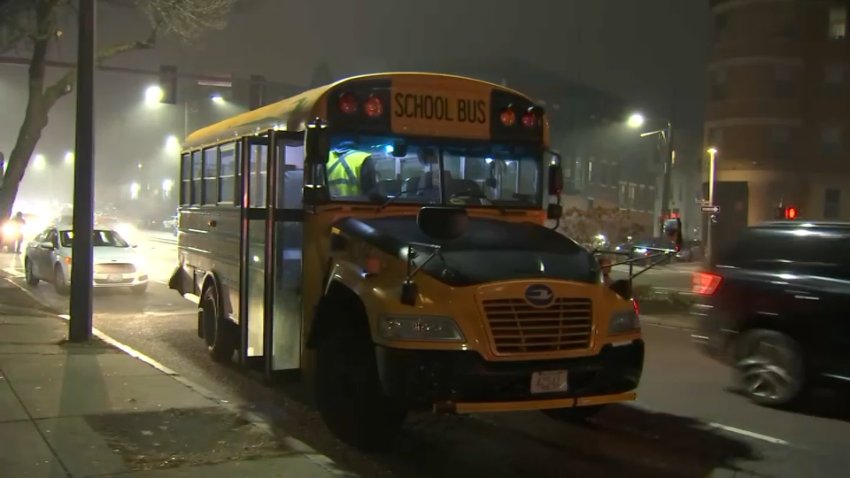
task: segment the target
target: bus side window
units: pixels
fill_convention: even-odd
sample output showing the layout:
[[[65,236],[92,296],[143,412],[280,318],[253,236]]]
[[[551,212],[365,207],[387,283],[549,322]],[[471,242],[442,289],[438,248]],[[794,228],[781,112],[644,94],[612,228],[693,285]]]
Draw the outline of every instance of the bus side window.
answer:
[[[184,206],[191,204],[191,175],[192,171],[191,158],[190,154],[186,153],[181,156],[181,164],[180,204]]]
[[[283,154],[284,166],[279,172],[280,176],[278,183],[278,188],[282,187],[277,196],[277,207],[287,209],[300,209],[302,206],[302,199],[304,180],[304,145],[281,145],[281,153]]]
[[[236,194],[235,188],[236,184],[238,156],[236,153],[237,149],[235,142],[220,146],[220,163],[219,186],[219,202],[223,203],[232,204],[235,202]]]
[[[218,167],[218,149],[215,147],[204,150],[203,183],[203,204],[210,205],[215,205],[218,201],[218,189],[217,185]]]
[[[201,151],[196,151],[192,153],[192,179],[191,205],[200,205],[202,197],[202,160]]]
[[[264,145],[252,145],[249,154],[249,199],[250,207],[261,208],[266,208],[267,170],[267,164],[268,146]]]

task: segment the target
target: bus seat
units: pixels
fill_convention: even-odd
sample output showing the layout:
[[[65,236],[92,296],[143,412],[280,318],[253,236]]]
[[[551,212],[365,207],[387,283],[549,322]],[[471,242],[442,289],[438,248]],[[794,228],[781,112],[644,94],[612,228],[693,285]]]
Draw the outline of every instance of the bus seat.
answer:
[[[455,194],[467,193],[473,196],[482,196],[484,195],[478,183],[473,180],[465,179],[448,179],[446,186],[446,192],[449,197]]]
[[[421,178],[420,176],[413,176],[415,177],[408,178],[403,181],[400,192],[403,194],[414,194],[420,186]]]

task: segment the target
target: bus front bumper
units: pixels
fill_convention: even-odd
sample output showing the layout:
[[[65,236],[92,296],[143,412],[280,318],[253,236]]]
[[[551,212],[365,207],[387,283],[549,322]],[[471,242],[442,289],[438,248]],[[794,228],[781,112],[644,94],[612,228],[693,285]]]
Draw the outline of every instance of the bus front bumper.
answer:
[[[592,405],[632,400],[642,372],[644,352],[643,340],[635,340],[626,345],[605,345],[598,355],[558,360],[492,362],[484,360],[476,351],[431,351],[398,349],[378,346],[376,352],[379,373],[384,393],[414,408],[433,408],[438,411],[462,413],[531,410]],[[531,393],[531,377],[533,372],[567,370],[567,392],[537,394]]]

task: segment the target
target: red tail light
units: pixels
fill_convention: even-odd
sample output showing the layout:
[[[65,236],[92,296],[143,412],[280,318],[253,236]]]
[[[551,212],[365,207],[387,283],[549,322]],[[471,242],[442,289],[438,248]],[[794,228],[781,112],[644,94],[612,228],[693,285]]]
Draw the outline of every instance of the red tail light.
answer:
[[[704,272],[698,272],[693,274],[692,281],[692,292],[701,295],[714,295],[722,280],[721,276],[715,274]]]
[[[635,314],[638,316],[640,316],[639,305],[637,300],[636,299],[632,299],[633,306]]]
[[[516,121],[516,115],[512,109],[509,107],[503,111],[500,116],[500,119],[504,127],[509,127],[514,125]]]
[[[522,123],[524,127],[529,128],[533,128],[537,126],[538,120],[537,116],[533,112],[529,111],[523,115],[522,119]]]
[[[373,118],[380,117],[383,113],[383,105],[379,97],[374,96],[370,96],[365,103],[364,109],[368,117]]]
[[[339,97],[338,106],[340,111],[346,114],[352,114],[356,112],[358,108],[358,104],[356,96],[352,93],[345,93]]]

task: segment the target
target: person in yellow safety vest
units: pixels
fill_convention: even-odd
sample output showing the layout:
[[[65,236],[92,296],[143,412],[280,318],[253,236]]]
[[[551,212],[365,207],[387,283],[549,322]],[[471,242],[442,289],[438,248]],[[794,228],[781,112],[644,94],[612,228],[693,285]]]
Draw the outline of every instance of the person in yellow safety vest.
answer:
[[[331,151],[327,167],[327,178],[332,197],[347,197],[365,195],[374,189],[376,182],[376,174],[371,153],[357,150],[349,147],[342,146]]]

